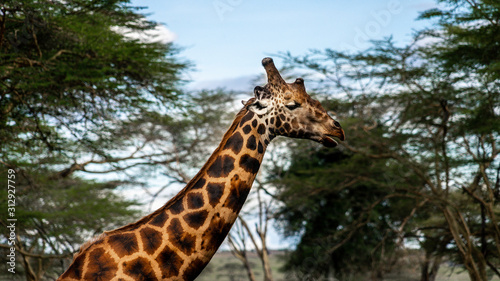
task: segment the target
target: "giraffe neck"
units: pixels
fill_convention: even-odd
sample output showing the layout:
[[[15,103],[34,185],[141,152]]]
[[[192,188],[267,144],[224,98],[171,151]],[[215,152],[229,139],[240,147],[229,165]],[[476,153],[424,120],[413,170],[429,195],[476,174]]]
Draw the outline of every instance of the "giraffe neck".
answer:
[[[144,279],[159,280],[192,280],[197,277],[213,256],[227,235],[246,199],[259,168],[267,146],[274,134],[267,130],[268,121],[247,110],[246,106],[238,114],[219,146],[196,176],[175,196],[160,209],[136,222],[104,234],[81,247],[80,252],[76,254],[71,265],[58,280],[87,280],[91,279],[108,280],[140,280]]]
[[[267,146],[274,134],[267,129],[268,121],[245,108],[238,115],[218,147],[197,175],[174,197],[162,207],[153,213],[132,224],[107,232],[90,242],[82,246],[68,269],[58,280],[87,280],[91,279],[108,280],[140,280],[144,279],[159,280],[192,280],[197,277],[213,256],[227,235],[246,199],[258,171]]]
[[[243,109],[228,130],[219,146],[199,172],[184,189],[164,206],[164,210],[151,218],[151,223],[161,225],[161,220],[165,220],[163,227],[166,231],[162,236],[170,241],[169,246],[179,257],[179,265],[183,261],[177,274],[187,280],[192,280],[200,273],[215,253],[227,235],[235,221],[249,193],[262,161],[266,148],[272,137],[266,128],[265,121],[254,113]],[[176,273],[163,271],[163,278]],[[168,265],[173,257],[169,256],[163,263]],[[162,268],[162,262],[160,258],[158,262]]]

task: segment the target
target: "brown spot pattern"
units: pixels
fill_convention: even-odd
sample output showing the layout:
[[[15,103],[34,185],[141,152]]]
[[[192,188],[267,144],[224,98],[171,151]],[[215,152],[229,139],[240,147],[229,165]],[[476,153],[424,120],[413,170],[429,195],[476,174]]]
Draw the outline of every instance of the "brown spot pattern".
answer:
[[[153,226],[163,227],[165,223],[168,218],[168,216],[165,211],[161,211],[151,219],[150,224],[155,225]]]
[[[204,178],[200,178],[193,186],[192,189],[199,189],[203,187],[205,185],[206,181]]]
[[[250,186],[247,185],[245,181],[241,181],[241,180],[238,175],[235,175],[231,180],[231,185],[230,192],[227,199],[226,207],[230,208],[235,213],[239,212],[245,201],[248,195],[250,190]]]
[[[200,208],[204,205],[204,201],[203,196],[201,193],[194,193],[190,192],[192,193],[188,193],[187,198],[187,204],[189,209],[196,209]]]
[[[140,230],[140,237],[142,241],[144,250],[147,253],[151,255],[159,248],[162,242],[162,237],[161,233],[149,227]]]
[[[206,246],[206,250],[210,253],[214,253],[219,247],[225,238],[230,229],[232,225],[225,222],[223,218],[217,216],[213,216],[209,226],[205,232],[203,238]]]
[[[223,195],[224,185],[223,183],[209,183],[207,186],[207,191],[209,199],[209,203],[214,207],[219,203],[222,196]]]
[[[257,130],[258,133],[262,135],[263,134],[265,133],[266,129],[265,130],[265,126],[264,124],[260,124]],[[267,123],[267,118],[266,121]]]
[[[108,242],[109,245],[117,255],[121,258],[127,255],[133,254],[139,250],[138,243],[137,239],[134,233],[123,233],[110,236],[109,235]]]
[[[63,279],[67,278],[80,279],[82,278],[83,268],[85,260],[86,254],[80,254],[79,256],[75,258],[71,265],[61,277]]]
[[[240,158],[239,165],[246,171],[252,173],[257,173],[259,169],[260,165],[260,164],[259,160],[249,155],[250,154],[245,154]]]
[[[255,150],[257,146],[256,140],[255,136],[251,135],[247,140],[246,147],[250,150]]]
[[[216,178],[222,177],[226,177],[234,168],[234,158],[230,156],[226,155],[222,155],[224,156],[218,156],[216,159],[209,168],[207,172],[209,176]]]
[[[170,278],[171,277],[178,276],[179,272],[179,268],[182,266],[183,262],[182,258],[180,256],[167,246],[160,252],[160,253],[156,259],[155,259],[159,266],[162,274],[162,279]]]
[[[177,198],[177,200],[173,203],[169,209],[173,215],[181,213],[184,209],[182,197],[181,198]]]
[[[153,281],[158,280],[150,263],[146,258],[139,257],[124,265],[124,273],[129,276],[135,280],[146,281]]]
[[[242,129],[245,134],[249,134],[251,130],[251,129],[250,125],[245,125],[247,126],[243,127],[243,129]]]
[[[205,210],[203,210],[201,211],[195,212],[184,215],[183,218],[187,224],[191,227],[195,229],[197,229],[202,226],[207,218],[208,214],[209,213]]]
[[[183,252],[187,255],[191,255],[195,247],[196,237],[190,234],[183,229],[179,219],[175,218],[171,220],[171,222],[167,229],[169,234],[168,240],[177,248]]]
[[[224,149],[230,149],[236,154],[238,154],[240,151],[242,147],[243,143],[243,139],[240,133],[238,132],[237,132],[231,136],[226,142],[226,143],[223,148]]]
[[[248,111],[246,115],[243,116],[240,122],[240,126],[241,126],[252,119],[253,118],[255,114],[251,111]]]
[[[276,118],[276,123],[275,124],[276,128],[279,128],[280,127],[282,123],[280,119],[278,118]]]
[[[90,252],[88,258],[89,261],[87,266],[87,270],[84,277],[85,280],[94,280],[99,281],[104,280],[108,280],[112,279],[115,275],[117,270],[117,264],[113,260],[109,254],[105,252],[104,248],[97,248]]]
[[[252,113],[254,112],[249,110],[246,115],[242,117],[240,123],[240,127],[247,122],[251,120],[252,120],[255,115],[255,113]]]
[[[202,271],[208,263],[203,262],[202,260],[197,258],[198,259],[193,260],[186,269],[183,275],[183,279],[186,280],[195,280],[195,279]]]

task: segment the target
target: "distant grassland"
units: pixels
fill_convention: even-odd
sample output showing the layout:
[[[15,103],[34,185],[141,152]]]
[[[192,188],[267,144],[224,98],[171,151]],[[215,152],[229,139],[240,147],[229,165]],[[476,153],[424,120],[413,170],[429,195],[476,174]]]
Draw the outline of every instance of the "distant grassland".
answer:
[[[241,261],[236,258],[229,252],[223,251],[225,252],[218,252],[211,261],[202,273],[196,280],[199,281],[248,281],[249,279],[247,273],[242,264]],[[285,279],[285,274],[280,270],[284,263],[284,259],[285,251],[270,251],[270,259],[273,277],[273,281],[286,280],[291,280],[289,279]],[[250,259],[250,263],[257,281],[263,280],[263,272],[260,260],[255,253],[250,252],[248,255]]]
[[[241,262],[230,253],[225,251],[217,253],[203,272],[196,280],[199,281],[249,281],[248,275]],[[402,259],[398,266],[395,266],[393,271],[384,275],[384,280],[391,281],[420,281],[420,269],[417,257],[413,256]],[[303,281],[295,278],[293,274],[287,274],[281,270],[284,264],[286,251],[270,251],[270,259],[273,277],[273,281]],[[440,268],[436,281],[466,281],[470,280],[466,271],[459,267],[450,267],[447,263],[443,263]],[[261,263],[255,253],[249,253],[250,262],[257,281],[263,281],[263,273]],[[370,280],[366,274],[361,276],[353,276],[341,281],[361,281]],[[495,276],[491,281],[500,281],[500,278]],[[337,279],[329,278],[320,281],[333,281]]]

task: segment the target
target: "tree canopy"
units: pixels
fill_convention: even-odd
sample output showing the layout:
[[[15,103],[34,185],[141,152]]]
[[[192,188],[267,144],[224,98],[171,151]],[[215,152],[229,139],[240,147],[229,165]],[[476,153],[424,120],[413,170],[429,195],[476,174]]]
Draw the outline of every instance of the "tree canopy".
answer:
[[[285,234],[299,238],[296,249],[289,256],[286,268],[301,280],[314,280],[326,275],[345,280],[358,273],[369,274],[373,280],[381,279],[395,267],[399,256],[410,245],[421,248],[421,280],[434,280],[440,265],[446,259],[467,270],[471,280],[485,280],[493,275],[500,276],[500,163],[498,156],[500,141],[500,2],[492,0],[441,0],[438,8],[422,12],[420,20],[435,20],[435,25],[416,34],[413,43],[401,46],[390,38],[373,42],[371,48],[358,52],[341,52],[330,49],[313,51],[301,56],[282,54],[287,66],[319,78],[315,92],[325,107],[338,117],[346,131],[347,141],[338,150],[327,150],[306,142],[294,142],[290,160],[275,160],[269,179],[278,189],[273,199],[282,201],[276,217]],[[155,30],[159,24],[145,19],[140,7],[132,7],[129,1],[55,1],[5,0],[0,6],[0,175],[10,175],[15,185],[16,213],[16,245],[19,278],[34,280],[57,277],[64,270],[81,243],[94,235],[129,222],[140,214],[140,202],[117,195],[134,185],[155,198],[173,182],[186,182],[206,158],[221,134],[234,98],[221,91],[186,92],[183,88],[183,75],[190,67],[190,63],[180,58],[178,46],[150,37],[147,41],[132,35]],[[10,248],[8,233],[3,233],[0,240],[3,263]],[[148,177],[161,174],[158,190],[148,189]],[[9,192],[0,189],[2,213],[7,211]],[[256,229],[263,244],[268,216]],[[0,224],[7,226],[8,213],[0,216]],[[256,243],[259,256],[267,256],[264,245],[260,250]],[[92,179],[94,175],[104,175],[100,181]]]
[[[189,69],[190,63],[179,57],[180,48],[151,36],[146,40],[133,35],[153,31],[160,25],[145,19],[140,7],[131,7],[129,1],[7,1],[0,3],[0,174],[5,175],[14,170],[15,202],[17,269],[16,277],[31,280],[56,277],[65,269],[73,254],[84,241],[101,232],[130,222],[139,215],[138,202],[117,194],[116,189],[126,190],[131,183],[139,187],[147,178],[146,170],[162,164],[168,171],[170,163],[195,162],[188,150],[206,150],[195,146],[196,142],[206,144],[211,132],[192,133],[208,122],[213,122],[209,113],[203,121],[187,115],[207,105],[207,99],[219,105],[227,101],[227,97],[217,92],[205,92],[195,97],[182,90],[184,72]],[[1,224],[7,227],[8,191],[2,188],[0,201],[2,212]],[[9,249],[8,233],[3,233],[0,239],[3,262]],[[132,169],[143,170],[143,179],[126,173]],[[170,173],[172,181],[182,181],[181,173]],[[115,173],[98,181],[90,179],[95,175],[104,175]],[[211,111],[213,116],[221,110]],[[7,175],[3,178],[7,187]]]
[[[137,12],[141,9],[128,6],[128,1],[73,1],[66,3],[55,1],[4,1],[2,5],[2,29],[0,34],[1,62],[0,68],[1,92],[0,107],[2,111],[0,136],[2,162],[15,165],[15,161],[27,160],[35,164],[41,156],[57,155],[59,159],[69,161],[87,152],[108,158],[107,150],[123,146],[130,139],[122,139],[124,135],[133,136],[134,131],[123,135],[122,128],[142,117],[161,111],[165,112],[180,96],[178,86],[187,64],[174,56],[179,50],[172,45],[159,42],[144,42],[126,36],[121,30],[140,33],[154,28],[157,24],[146,20]],[[35,154],[29,150],[34,147],[42,149]],[[36,159],[28,159],[29,155],[36,155]],[[120,142],[115,136],[120,135]]]
[[[301,237],[297,250],[289,259],[290,268],[305,270],[306,274],[326,274],[311,266],[300,267],[298,257],[316,255],[328,257],[327,264],[337,277],[343,273],[336,265],[336,250],[340,257],[348,249],[347,242],[370,252],[380,239],[368,226],[396,230],[389,243],[384,244],[388,257],[392,246],[403,236],[405,243],[418,243],[426,253],[422,265],[422,280],[434,280],[443,256],[447,256],[467,270],[471,280],[485,280],[492,275],[499,276],[500,240],[499,218],[500,164],[498,158],[500,134],[499,114],[500,102],[498,40],[500,33],[500,7],[497,1],[441,1],[441,8],[422,12],[421,19],[435,18],[439,20],[433,27],[417,33],[414,42],[400,48],[391,38],[374,42],[371,48],[360,52],[350,53],[332,50],[314,51],[302,56],[282,55],[290,66],[320,76],[317,92],[330,102],[329,109],[335,113],[345,128],[347,138],[345,155],[335,163],[328,163],[328,151],[310,152],[322,156],[309,159],[297,159],[279,182],[284,202],[282,222]],[[356,228],[360,215],[344,207],[358,205],[343,197],[344,192],[367,196],[360,209],[370,215],[361,228]],[[317,200],[301,199],[295,204],[287,196],[303,190],[308,194],[318,194]],[[307,216],[310,211],[324,209],[321,216]],[[357,229],[352,236],[341,235],[345,229]],[[329,246],[323,247],[309,241],[315,241],[329,241]],[[341,267],[355,273],[360,268],[352,265]],[[298,173],[305,164],[312,165],[306,174]],[[357,251],[351,259],[362,259],[365,252]],[[346,225],[336,230],[330,229],[335,227],[341,219]],[[354,173],[339,169],[351,165]],[[404,243],[391,250],[403,249]],[[333,219],[332,224],[320,222]],[[363,237],[361,245],[356,237]],[[368,269],[372,274],[377,267]],[[311,240],[310,234],[318,235]],[[318,180],[317,174],[325,177]]]

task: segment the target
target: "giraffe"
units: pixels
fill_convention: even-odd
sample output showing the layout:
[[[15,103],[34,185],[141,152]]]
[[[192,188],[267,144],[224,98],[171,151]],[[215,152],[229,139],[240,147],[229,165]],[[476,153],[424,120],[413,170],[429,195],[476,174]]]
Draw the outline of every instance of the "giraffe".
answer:
[[[275,66],[271,58],[264,58],[262,62],[269,82],[263,87],[257,86],[254,90],[254,97],[246,102],[225,134],[220,144],[196,176],[176,195],[162,207],[136,222],[114,230],[105,232],[82,246],[69,267],[57,280],[194,280],[209,262],[227,235],[246,199],[259,168],[266,149],[271,140],[278,136],[309,139],[321,143],[327,147],[333,147],[344,140],[344,132],[339,123],[330,117],[318,101],[311,98],[306,92],[303,78],[298,78],[292,83],[286,83]]]

